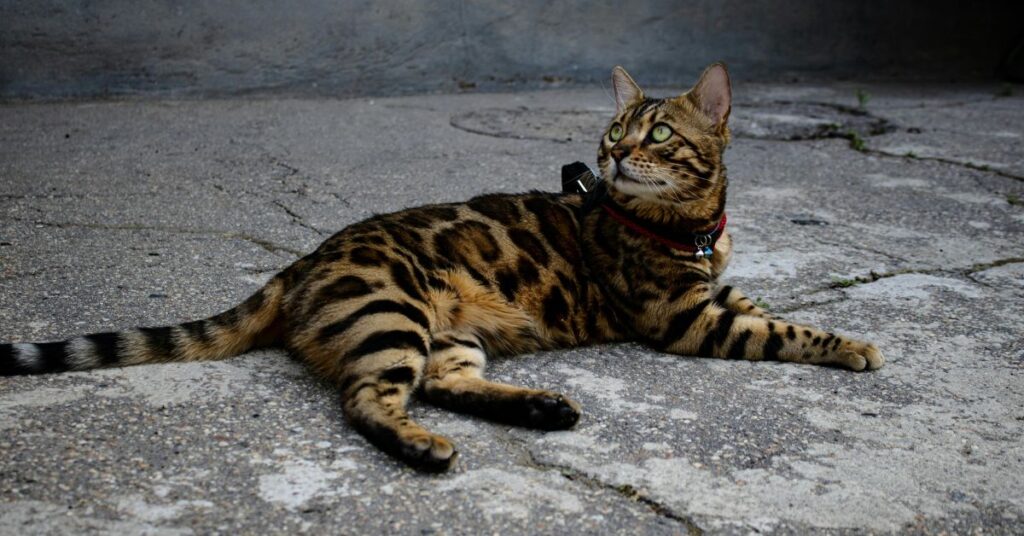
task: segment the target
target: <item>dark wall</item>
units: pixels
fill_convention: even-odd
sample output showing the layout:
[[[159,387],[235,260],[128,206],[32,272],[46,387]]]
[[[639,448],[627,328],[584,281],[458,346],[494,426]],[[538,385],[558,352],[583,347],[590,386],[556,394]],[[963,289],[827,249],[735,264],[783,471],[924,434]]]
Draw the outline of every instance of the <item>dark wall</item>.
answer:
[[[1022,37],[1023,2],[753,0],[635,1],[631,2],[448,0],[421,2],[406,0],[253,0],[248,2],[216,0],[0,0],[0,97],[52,98],[144,94],[234,94],[257,91],[343,95],[390,94],[467,89],[519,88],[605,81],[612,65],[621,64],[649,84],[689,83],[708,61],[726,59],[734,75],[742,79],[835,78],[901,78],[960,79],[992,76],[1005,56]]]

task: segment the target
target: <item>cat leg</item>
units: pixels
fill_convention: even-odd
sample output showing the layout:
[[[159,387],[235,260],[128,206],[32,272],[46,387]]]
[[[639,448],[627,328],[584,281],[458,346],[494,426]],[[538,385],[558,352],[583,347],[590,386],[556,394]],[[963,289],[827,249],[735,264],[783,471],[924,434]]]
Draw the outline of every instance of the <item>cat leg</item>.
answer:
[[[737,313],[716,304],[706,288],[697,287],[672,303],[665,304],[664,310],[669,311],[670,320],[648,330],[652,340],[661,348],[676,354],[753,360],[772,359],[800,363],[842,366],[856,371],[881,368],[885,359],[874,345],[829,333],[817,328]]]
[[[485,380],[481,375],[487,359],[479,340],[474,335],[446,332],[434,335],[422,387],[422,395],[425,400],[435,405],[454,411],[471,414],[491,420],[521,426],[549,430],[557,430],[571,428],[579,419],[579,408],[576,403],[559,394],[548,391],[524,388]]]
[[[742,292],[735,288],[727,285],[720,288],[715,297],[714,302],[725,308],[737,314],[749,315],[769,319],[774,317],[762,308],[757,305],[754,301],[745,296]]]
[[[297,329],[291,344],[322,376],[337,380],[341,393],[343,412],[348,422],[368,440],[385,452],[418,469],[435,472],[447,470],[455,462],[456,452],[450,440],[430,432],[412,420],[406,410],[407,402],[421,379],[428,354],[429,320],[421,304],[411,300],[407,294],[392,288],[384,288],[371,293],[373,286],[364,282],[358,286],[363,292],[347,292],[346,299],[333,301],[314,312],[304,329]],[[362,276],[372,283],[374,274],[368,272]]]
[[[440,472],[451,468],[458,454],[449,440],[428,431],[410,418],[406,408],[410,396],[422,374],[426,356],[400,348],[389,348],[363,359],[378,362],[374,365],[360,363],[358,370],[351,370],[343,382],[343,411],[348,422],[373,444],[385,452],[415,468],[430,472]]]

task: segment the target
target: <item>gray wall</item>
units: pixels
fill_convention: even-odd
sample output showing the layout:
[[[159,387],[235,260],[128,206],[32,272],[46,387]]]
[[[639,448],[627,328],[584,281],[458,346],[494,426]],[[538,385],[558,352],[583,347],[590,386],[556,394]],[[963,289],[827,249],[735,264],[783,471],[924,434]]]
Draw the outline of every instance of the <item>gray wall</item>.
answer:
[[[535,87],[605,81],[612,64],[623,64],[647,84],[687,84],[710,60],[725,59],[735,76],[743,79],[832,78],[906,78],[959,79],[993,75],[1002,59],[1022,36],[1023,2],[777,0],[773,1],[725,0],[603,2],[534,0],[517,2],[446,0],[419,2],[408,0],[246,0],[0,0],[0,98],[96,97],[129,94],[232,94],[273,91],[338,95],[397,94],[414,92]]]

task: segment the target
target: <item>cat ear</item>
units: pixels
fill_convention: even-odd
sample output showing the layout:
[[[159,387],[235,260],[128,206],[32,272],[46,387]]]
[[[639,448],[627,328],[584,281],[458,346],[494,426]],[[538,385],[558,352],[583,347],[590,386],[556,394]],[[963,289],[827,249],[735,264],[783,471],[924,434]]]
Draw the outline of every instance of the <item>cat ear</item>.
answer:
[[[625,69],[620,66],[613,67],[612,78],[612,83],[617,109],[617,113],[620,113],[631,104],[644,98],[643,92],[626,71]]]
[[[714,63],[706,68],[698,82],[687,94],[704,114],[707,117],[713,121],[716,130],[721,130],[725,125],[731,109],[731,85],[727,69],[723,63]]]

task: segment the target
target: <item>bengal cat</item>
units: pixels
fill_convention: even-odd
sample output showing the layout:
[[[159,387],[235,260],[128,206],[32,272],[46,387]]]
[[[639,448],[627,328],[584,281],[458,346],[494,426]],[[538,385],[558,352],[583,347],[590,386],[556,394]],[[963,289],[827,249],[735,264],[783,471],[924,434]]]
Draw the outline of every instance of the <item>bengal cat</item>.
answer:
[[[691,90],[675,98],[648,99],[623,68],[612,70],[616,113],[598,144],[599,184],[589,193],[486,194],[463,203],[433,205],[377,216],[344,229],[273,278],[245,302],[216,316],[172,326],[93,334],[59,342],[0,344],[0,375],[34,374],[161,362],[223,359],[257,347],[281,346],[337,385],[347,420],[373,444],[410,465],[426,471],[447,471],[457,454],[452,442],[421,427],[407,414],[406,405],[414,391],[431,404],[501,422],[547,430],[570,429],[579,419],[579,406],[559,393],[487,381],[483,375],[487,357],[620,341],[640,341],[662,351],[682,355],[834,365],[860,370],[880,368],[884,359],[874,345],[772,318],[733,287],[715,285],[730,259],[731,241],[725,228],[726,170],[721,157],[730,139],[731,84],[724,64],[709,66]]]

